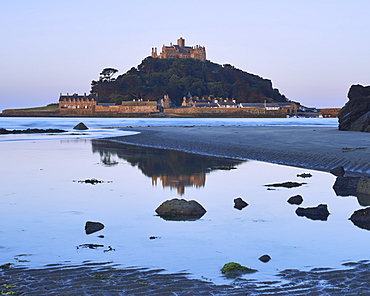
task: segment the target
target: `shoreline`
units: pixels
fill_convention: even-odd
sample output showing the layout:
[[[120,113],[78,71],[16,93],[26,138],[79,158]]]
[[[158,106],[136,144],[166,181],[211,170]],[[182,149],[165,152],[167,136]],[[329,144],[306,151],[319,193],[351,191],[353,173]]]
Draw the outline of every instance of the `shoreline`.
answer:
[[[368,133],[340,131],[336,128],[315,126],[197,126],[169,127],[165,126],[121,128],[122,130],[140,132],[140,134],[110,138],[108,140],[134,145],[182,151],[192,153],[231,158],[255,160],[328,172],[332,169],[343,165],[347,175],[370,175],[370,137]]]

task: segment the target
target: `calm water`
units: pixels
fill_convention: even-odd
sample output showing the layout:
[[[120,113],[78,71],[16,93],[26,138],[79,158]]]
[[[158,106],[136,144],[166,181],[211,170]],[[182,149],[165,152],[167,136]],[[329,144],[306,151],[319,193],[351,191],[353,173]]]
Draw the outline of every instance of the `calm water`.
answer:
[[[0,195],[2,226],[0,230],[0,252],[1,264],[9,262],[32,267],[39,267],[51,263],[80,263],[87,260],[95,262],[111,261],[124,267],[133,266],[164,268],[170,272],[187,271],[197,278],[206,278],[218,283],[224,281],[219,271],[224,263],[235,261],[260,271],[246,277],[266,280],[272,279],[277,272],[289,268],[305,270],[315,267],[328,267],[339,268],[344,262],[368,259],[369,232],[353,225],[348,219],[355,210],[362,208],[355,197],[337,197],[332,187],[336,177],[326,173],[253,161],[242,161],[195,155],[179,152],[139,148],[83,138],[116,134],[122,135],[120,130],[103,127],[133,125],[134,119],[124,123],[117,119],[100,121],[95,119],[91,122],[83,121],[94,128],[88,135],[80,132],[63,136],[35,135],[29,137],[8,135],[0,136],[1,165],[0,170],[2,189]],[[155,215],[155,209],[164,201],[175,197],[198,200],[208,212],[198,221],[166,221]],[[327,204],[331,214],[327,221],[315,221],[295,215],[296,206],[287,203],[288,197],[301,194],[304,200],[302,207],[316,206],[321,203]],[[62,120],[44,119],[10,119],[0,118],[4,128],[49,127],[63,127],[68,129],[81,120],[75,119]],[[265,184],[286,181],[307,182],[300,188],[268,190]],[[84,234],[85,221],[100,221],[106,226],[103,230],[90,235]],[[233,199],[237,197],[241,197],[250,205],[240,211],[233,208]],[[88,178],[96,178],[105,182],[95,185],[78,183]],[[83,244],[97,244],[105,246],[96,249],[76,248]],[[257,259],[264,254],[269,254],[273,259],[268,263],[262,263]],[[258,124],[282,124],[283,120],[261,120]],[[313,178],[303,179],[295,176],[304,172],[313,174]],[[311,119],[323,125],[333,124],[333,120]],[[216,167],[234,165],[236,170],[224,171]],[[206,126],[224,120],[210,120],[200,122]],[[191,121],[186,124],[200,124],[199,120]],[[147,125],[155,125],[152,121],[145,121]],[[111,247],[116,251],[103,252]],[[241,124],[247,124],[248,120],[240,120]],[[150,235],[158,238],[150,241]],[[136,125],[142,121],[137,118]]]

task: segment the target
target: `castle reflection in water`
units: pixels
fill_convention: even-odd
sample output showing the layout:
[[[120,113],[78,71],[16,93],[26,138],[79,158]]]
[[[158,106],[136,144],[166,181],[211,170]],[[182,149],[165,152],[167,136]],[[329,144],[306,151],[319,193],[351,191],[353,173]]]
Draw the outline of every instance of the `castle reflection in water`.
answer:
[[[136,146],[103,140],[92,140],[92,147],[93,153],[100,153],[101,164],[109,166],[119,164],[114,158],[117,157],[126,161],[133,166],[138,167],[145,176],[151,178],[153,186],[157,186],[159,179],[163,187],[168,187],[172,189],[176,189],[179,195],[184,195],[186,187],[204,187],[206,182],[206,174],[216,170],[234,167],[246,161],[208,156],[189,153],[178,151]]]

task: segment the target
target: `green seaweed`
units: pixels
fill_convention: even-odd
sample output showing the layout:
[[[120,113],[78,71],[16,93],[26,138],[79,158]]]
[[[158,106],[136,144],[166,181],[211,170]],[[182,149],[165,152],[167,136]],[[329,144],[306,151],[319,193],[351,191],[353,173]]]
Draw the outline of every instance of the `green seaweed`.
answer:
[[[6,269],[11,268],[9,267],[13,264],[11,263],[7,263],[0,265],[1,270],[2,269]]]
[[[221,272],[228,278],[235,278],[243,274],[257,272],[257,270],[253,269],[243,266],[238,263],[232,262],[228,262],[230,263],[226,263],[221,269]]]
[[[97,274],[96,275],[92,275],[92,277],[99,279],[110,279],[113,277],[108,276],[104,276]]]

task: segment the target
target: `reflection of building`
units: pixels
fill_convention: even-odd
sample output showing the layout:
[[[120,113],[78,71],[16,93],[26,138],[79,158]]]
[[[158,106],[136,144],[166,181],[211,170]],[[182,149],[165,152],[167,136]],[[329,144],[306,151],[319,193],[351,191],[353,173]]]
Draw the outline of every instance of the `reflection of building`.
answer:
[[[165,175],[152,176],[152,186],[157,185],[158,178],[160,181],[161,179],[162,186],[163,188],[168,187],[172,189],[176,188],[179,195],[183,195],[185,192],[185,187],[197,187],[195,188],[204,187],[205,185],[206,177],[206,173],[198,173],[200,174],[175,176]]]
[[[206,52],[205,47],[197,45],[194,47],[189,46],[185,46],[185,41],[186,40],[181,37],[177,40],[177,45],[173,45],[171,42],[169,47],[164,45],[162,47],[162,51],[158,56],[157,52],[157,48],[152,48],[152,52],[151,55],[153,58],[170,59],[185,59],[190,58],[197,59],[203,61],[207,60],[206,59]]]

